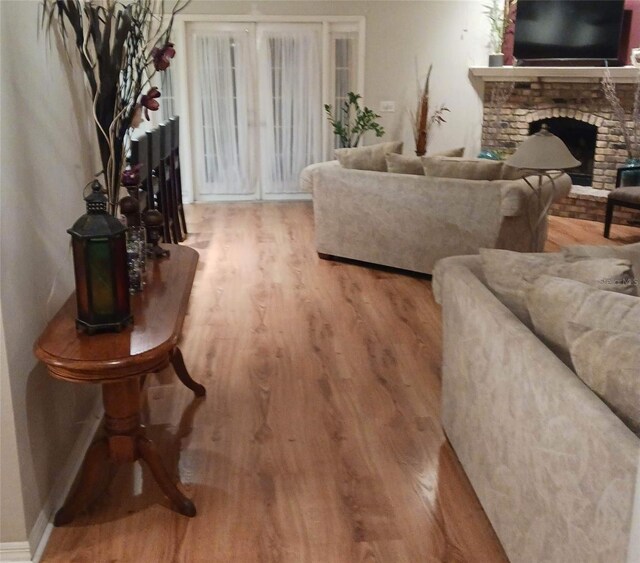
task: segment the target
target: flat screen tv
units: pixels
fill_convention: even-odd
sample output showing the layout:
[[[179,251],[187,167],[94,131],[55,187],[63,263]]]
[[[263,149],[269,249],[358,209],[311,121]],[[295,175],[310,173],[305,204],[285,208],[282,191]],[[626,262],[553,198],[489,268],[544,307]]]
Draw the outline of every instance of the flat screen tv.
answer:
[[[624,11],[624,0],[518,0],[515,25],[514,56],[519,60],[530,61],[557,60],[568,59],[576,61],[583,60],[617,62]]]

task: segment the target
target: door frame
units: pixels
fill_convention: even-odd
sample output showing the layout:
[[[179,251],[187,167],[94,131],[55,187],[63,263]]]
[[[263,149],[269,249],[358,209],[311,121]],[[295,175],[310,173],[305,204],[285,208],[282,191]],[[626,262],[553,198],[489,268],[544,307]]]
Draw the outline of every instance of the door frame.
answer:
[[[198,98],[200,74],[198,73],[194,39],[198,33],[206,35],[208,30],[201,29],[208,24],[215,23],[218,32],[229,33],[238,32],[237,28],[245,28],[243,32],[248,33],[250,47],[247,50],[249,70],[256,70],[256,56],[254,47],[256,39],[256,25],[251,22],[193,22],[193,28],[185,27],[185,38],[187,42],[185,46],[186,57],[188,64],[186,75],[191,78],[188,97],[186,98],[189,108],[195,108]],[[258,164],[260,156],[258,143],[247,140],[248,178],[252,191],[246,194],[199,194],[197,201],[204,202],[229,201],[253,201],[261,199],[261,193],[258,176],[259,168]],[[251,133],[257,114],[256,81],[251,79],[250,72],[247,87],[245,94],[247,98],[247,133]],[[191,147],[203,149],[203,135],[201,127],[190,128]],[[202,163],[198,163],[188,155],[190,166],[193,172],[193,178],[197,180],[203,177]],[[195,184],[193,184],[193,200],[196,199]],[[194,113],[199,114],[196,108]]]
[[[322,104],[332,104],[333,97],[329,87],[333,82],[329,77],[330,59],[330,24],[350,24],[357,28],[359,40],[358,45],[358,75],[357,79],[358,91],[364,98],[365,39],[366,25],[365,16],[288,16],[246,15],[238,16],[226,15],[179,14],[175,16],[173,33],[177,47],[175,64],[177,86],[174,96],[176,114],[180,116],[180,125],[181,153],[183,181],[183,197],[186,203],[195,203],[195,194],[194,183],[197,177],[193,155],[195,131],[191,130],[192,105],[189,86],[187,30],[188,25],[194,23],[237,23],[241,24],[262,23],[322,23],[321,51],[322,63]],[[311,199],[311,194],[283,194],[283,196],[268,199],[305,200]],[[328,145],[328,140],[331,133],[327,122],[322,130],[322,143],[323,151]],[[243,201],[241,196],[221,196],[216,201]],[[325,152],[325,158],[330,156]]]

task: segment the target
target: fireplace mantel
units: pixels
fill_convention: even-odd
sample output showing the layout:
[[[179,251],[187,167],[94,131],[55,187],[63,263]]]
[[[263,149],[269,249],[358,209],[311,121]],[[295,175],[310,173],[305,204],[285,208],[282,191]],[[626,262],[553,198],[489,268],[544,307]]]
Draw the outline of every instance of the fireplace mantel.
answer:
[[[605,67],[549,67],[519,66],[487,67],[475,66],[469,68],[469,73],[472,78],[480,79],[485,82],[506,82],[510,81],[527,82],[588,82],[600,82],[605,72]],[[613,81],[619,83],[634,83],[640,74],[640,70],[632,66],[612,67],[609,70]]]

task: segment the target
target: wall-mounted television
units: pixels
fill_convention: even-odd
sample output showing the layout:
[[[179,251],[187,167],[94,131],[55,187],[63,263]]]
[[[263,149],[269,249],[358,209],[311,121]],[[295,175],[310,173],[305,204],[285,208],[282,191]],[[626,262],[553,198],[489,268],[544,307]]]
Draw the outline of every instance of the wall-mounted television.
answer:
[[[518,0],[515,26],[514,55],[518,60],[534,64],[541,61],[561,60],[576,61],[606,61],[610,64],[616,64],[618,57],[624,11],[624,0]]]

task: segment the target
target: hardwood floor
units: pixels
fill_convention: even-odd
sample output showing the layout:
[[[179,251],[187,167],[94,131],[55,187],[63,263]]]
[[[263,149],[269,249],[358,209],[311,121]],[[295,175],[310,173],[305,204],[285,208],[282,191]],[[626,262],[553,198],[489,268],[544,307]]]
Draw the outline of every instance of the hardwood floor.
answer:
[[[159,446],[165,462],[197,506],[198,515],[191,520],[172,511],[148,472],[141,465],[122,466],[91,510],[68,526],[54,529],[43,562],[233,562],[350,563],[503,562],[507,559],[440,427],[441,322],[428,280],[352,264],[319,260],[314,250],[312,212],[309,203],[189,205],[189,244],[202,254],[181,345],[190,374],[208,388],[207,398],[197,399],[168,371],[148,378],[146,413],[148,434]],[[601,224],[552,217],[548,249],[579,242],[604,243]],[[613,227],[611,244],[640,240],[640,229]]]

